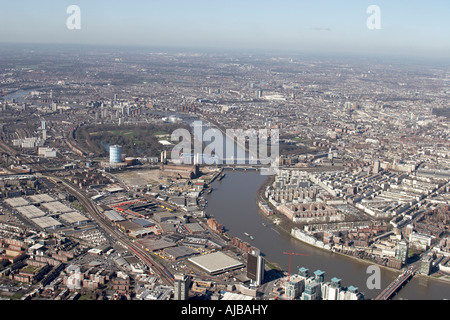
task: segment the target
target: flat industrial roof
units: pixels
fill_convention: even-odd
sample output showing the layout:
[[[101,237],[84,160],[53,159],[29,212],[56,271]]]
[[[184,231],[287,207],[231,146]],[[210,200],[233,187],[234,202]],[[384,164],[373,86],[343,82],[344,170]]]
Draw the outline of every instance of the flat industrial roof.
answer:
[[[175,247],[164,249],[165,253],[175,259],[186,257],[192,255],[197,254],[197,251],[193,249],[183,246],[178,246],[180,247]]]
[[[128,220],[122,221],[116,222],[116,224],[120,226],[126,230],[130,232],[136,231],[142,229],[142,226],[134,222]]]
[[[31,219],[31,221],[32,221],[40,227],[44,229],[52,228],[53,227],[62,226],[62,224],[56,220],[51,217],[46,216],[44,217],[40,217]]]
[[[135,231],[133,231],[129,233],[131,237],[137,237],[146,235],[151,233],[153,232],[148,229],[142,228],[144,229],[139,229]]]
[[[233,300],[231,301],[240,300],[254,300],[254,298],[250,296],[236,293],[228,292],[224,292],[222,297],[221,300]]]
[[[62,213],[73,212],[74,210],[58,201],[52,201],[54,202],[43,203],[40,205],[53,213]]]
[[[170,212],[164,211],[162,212],[155,212],[154,215],[155,219],[156,217],[167,218],[176,218],[176,215]]]
[[[31,219],[45,216],[47,214],[46,213],[37,207],[33,205],[27,205],[29,206],[16,207],[15,209],[21,214],[27,218]]]
[[[139,218],[137,219],[132,219],[133,222],[138,224],[142,226],[143,227],[148,227],[153,226],[156,224],[148,220],[144,219],[139,219]]]
[[[195,223],[186,223],[185,226],[188,230],[194,233],[197,232],[203,232],[204,230],[202,226],[198,223],[194,222]]]
[[[27,197],[34,203],[52,202],[56,200],[48,194],[38,194],[36,195],[32,195]]]
[[[187,259],[191,262],[206,271],[212,275],[217,274],[244,267],[244,264],[237,260],[229,256],[222,252],[215,252],[213,253]]]
[[[160,225],[161,229],[165,232],[175,232],[177,231],[177,227],[174,223],[170,222],[161,222]]]
[[[138,241],[140,244],[147,248],[151,251],[155,251],[167,248],[176,246],[176,243],[172,241],[169,241],[164,239],[154,240],[148,239],[145,239]]]
[[[107,188],[106,191],[112,193],[123,191],[125,190],[121,187],[110,187],[112,188]]]
[[[19,198],[10,198],[3,201],[8,204],[10,206],[16,208],[16,207],[25,206],[30,204],[30,202],[25,199],[21,197],[17,197]]]
[[[109,220],[114,221],[122,221],[127,220],[117,212],[113,210],[106,210],[108,211],[104,211],[104,214]]]
[[[76,223],[89,221],[89,219],[81,214],[73,211],[74,212],[71,212],[65,213],[60,216],[60,218],[67,222],[72,224]]]

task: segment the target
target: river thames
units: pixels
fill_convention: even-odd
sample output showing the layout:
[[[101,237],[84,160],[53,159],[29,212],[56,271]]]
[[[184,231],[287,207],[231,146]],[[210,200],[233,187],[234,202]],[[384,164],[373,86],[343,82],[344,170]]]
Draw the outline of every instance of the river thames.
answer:
[[[264,182],[267,177],[251,171],[237,171],[227,170],[225,178],[212,184],[214,191],[208,195],[208,202],[207,213],[213,216],[225,227],[227,234],[233,237],[238,237],[262,251],[268,261],[273,262],[280,266],[283,270],[288,271],[289,267],[289,256],[283,252],[291,252],[303,254],[308,256],[292,256],[291,272],[295,274],[300,266],[310,269],[310,274],[318,269],[324,271],[326,282],[335,277],[341,279],[344,287],[352,285],[359,288],[366,298],[373,299],[391,282],[397,277],[400,272],[381,267],[381,289],[368,289],[367,280],[371,274],[366,269],[374,263],[363,261],[314,247],[293,238],[271,223],[269,219],[258,211],[257,200],[257,190]],[[400,291],[394,299],[433,300],[450,299],[450,284],[417,275]],[[249,239],[244,233],[254,236],[254,240]]]
[[[260,250],[266,256],[266,260],[276,264],[285,271],[289,271],[289,256],[283,252],[292,252],[307,255],[303,256],[292,255],[291,266],[291,273],[296,273],[300,267],[305,267],[312,273],[316,270],[325,271],[325,278],[327,282],[334,277],[341,279],[342,286],[347,287],[351,286],[358,287],[359,291],[363,293],[366,299],[373,299],[397,277],[401,272],[379,266],[381,289],[368,289],[367,280],[373,274],[368,272],[368,267],[375,264],[314,247],[295,239],[275,225],[258,210],[257,199],[257,191],[266,180],[267,176],[255,171],[238,171],[226,170],[226,177],[212,184],[214,191],[207,196],[208,202],[207,213],[217,219],[219,223],[223,224],[228,235],[232,237],[237,237],[249,243]],[[450,299],[450,283],[436,280],[424,276],[416,275],[393,299],[435,300]],[[201,132],[205,132],[210,126],[205,126],[205,120],[196,119],[191,119],[186,122],[192,125],[194,120],[204,128]],[[234,154],[238,154],[237,149],[242,148],[234,141]],[[229,138],[223,133],[223,140],[228,142]],[[248,238],[245,233],[251,235],[255,240]],[[225,148],[228,143],[224,143],[224,154],[226,154]],[[248,152],[244,152],[247,159],[249,158]],[[200,140],[204,137],[195,136]]]

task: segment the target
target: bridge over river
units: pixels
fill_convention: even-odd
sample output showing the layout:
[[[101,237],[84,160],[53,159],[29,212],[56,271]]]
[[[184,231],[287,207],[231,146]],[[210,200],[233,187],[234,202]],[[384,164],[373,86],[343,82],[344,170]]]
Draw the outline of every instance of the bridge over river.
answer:
[[[375,299],[376,300],[388,300],[390,299],[402,289],[412,278],[415,274],[415,269],[411,268],[409,268],[400,275],[383,290]]]

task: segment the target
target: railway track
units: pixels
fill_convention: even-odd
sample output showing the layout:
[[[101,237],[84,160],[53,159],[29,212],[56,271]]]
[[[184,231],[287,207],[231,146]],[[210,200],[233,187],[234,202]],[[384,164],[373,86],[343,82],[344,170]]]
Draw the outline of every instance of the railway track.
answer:
[[[166,285],[172,286],[174,282],[174,277],[166,268],[157,261],[144,249],[138,245],[137,245],[126,236],[120,232],[113,226],[110,223],[99,211],[96,205],[90,199],[74,186],[70,183],[66,181],[53,176],[42,176],[48,178],[54,181],[60,181],[82,204],[89,213],[92,220],[96,221],[99,226],[112,237],[117,241],[123,244],[128,249],[138,256],[139,260],[156,273]]]

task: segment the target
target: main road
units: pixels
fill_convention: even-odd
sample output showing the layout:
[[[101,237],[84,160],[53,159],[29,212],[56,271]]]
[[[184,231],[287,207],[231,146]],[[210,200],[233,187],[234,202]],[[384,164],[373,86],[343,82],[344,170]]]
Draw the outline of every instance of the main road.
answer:
[[[69,182],[54,176],[42,175],[42,177],[50,179],[56,182],[60,182],[67,188],[69,192],[77,198],[88,212],[91,219],[95,221],[103,230],[117,241],[117,243],[121,244],[130,251],[137,255],[140,261],[143,263],[156,273],[166,285],[173,286],[174,282],[173,275],[162,265],[157,261],[144,249],[135,243],[110,223],[101,213],[95,203],[79,189]]]

